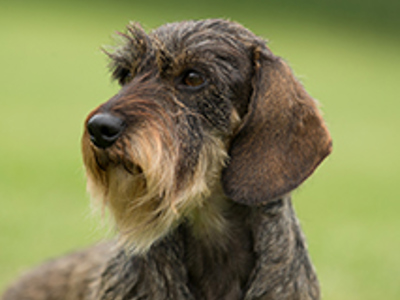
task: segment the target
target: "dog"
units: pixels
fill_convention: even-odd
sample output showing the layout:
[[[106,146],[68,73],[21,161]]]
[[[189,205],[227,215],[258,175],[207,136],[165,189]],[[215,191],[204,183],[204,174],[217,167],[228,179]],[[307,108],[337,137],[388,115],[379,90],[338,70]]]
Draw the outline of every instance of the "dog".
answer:
[[[2,300],[65,300],[121,300],[146,299],[203,300],[320,299],[319,284],[307,250],[303,235],[292,206],[290,193],[306,180],[331,151],[331,138],[317,105],[295,77],[285,61],[271,52],[265,41],[237,23],[219,19],[168,23],[147,34],[138,24],[130,23],[125,33],[119,33],[121,43],[107,53],[111,60],[112,75],[121,85],[120,91],[112,98],[92,111],[87,118],[82,141],[83,158],[88,180],[88,189],[94,199],[110,210],[119,234],[118,238],[46,263],[25,275],[5,292]]]

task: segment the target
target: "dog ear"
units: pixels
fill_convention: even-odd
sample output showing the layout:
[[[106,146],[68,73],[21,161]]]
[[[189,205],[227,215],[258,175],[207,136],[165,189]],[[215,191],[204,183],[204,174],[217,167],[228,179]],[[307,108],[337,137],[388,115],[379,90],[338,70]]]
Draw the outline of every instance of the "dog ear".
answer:
[[[315,102],[307,93],[296,79],[287,64],[280,58],[273,55],[265,45],[254,50],[255,71],[253,79],[253,90],[248,109],[241,126],[233,139],[229,151],[230,159],[222,175],[222,183],[225,193],[235,202],[250,205],[259,205],[267,203],[291,191],[300,185],[316,168],[331,151],[331,138]]]

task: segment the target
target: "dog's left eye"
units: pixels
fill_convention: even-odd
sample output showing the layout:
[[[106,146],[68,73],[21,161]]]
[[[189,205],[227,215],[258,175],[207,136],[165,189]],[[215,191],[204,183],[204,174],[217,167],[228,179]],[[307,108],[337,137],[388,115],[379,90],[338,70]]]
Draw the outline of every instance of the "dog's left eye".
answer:
[[[124,85],[130,81],[132,80],[133,76],[131,71],[127,69],[123,68],[124,69],[119,69],[114,72],[114,79],[115,77],[118,81],[120,85]]]
[[[203,74],[193,70],[190,70],[183,75],[181,82],[182,85],[186,87],[193,88],[199,88],[205,85],[206,84],[206,80]]]

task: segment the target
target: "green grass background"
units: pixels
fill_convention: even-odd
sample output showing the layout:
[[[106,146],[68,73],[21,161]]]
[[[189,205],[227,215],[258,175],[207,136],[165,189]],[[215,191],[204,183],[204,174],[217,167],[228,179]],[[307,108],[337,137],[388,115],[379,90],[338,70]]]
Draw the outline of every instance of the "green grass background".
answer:
[[[99,49],[101,45],[112,43],[112,34],[117,30],[122,30],[129,20],[139,21],[148,29],[170,21],[195,18],[224,17],[239,21],[258,34],[269,39],[271,50],[287,59],[310,93],[320,101],[334,141],[334,153],[301,188],[294,193],[294,203],[309,242],[310,251],[321,281],[324,300],[400,299],[400,180],[400,100],[400,28],[399,24],[400,2],[388,0],[380,1],[343,0],[330,3],[319,1],[177,1],[83,1],[71,0],[67,2],[25,1],[0,1],[0,291],[22,271],[44,260],[92,243],[107,235],[99,227],[100,219],[91,217],[80,154],[80,139],[84,118],[90,110],[113,95],[119,88],[108,78],[106,58]]]

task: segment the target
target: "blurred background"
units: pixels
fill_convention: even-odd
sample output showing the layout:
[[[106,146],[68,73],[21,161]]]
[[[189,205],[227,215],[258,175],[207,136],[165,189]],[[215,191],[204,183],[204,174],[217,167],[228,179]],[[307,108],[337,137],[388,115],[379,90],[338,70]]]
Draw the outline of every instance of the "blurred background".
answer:
[[[171,21],[216,17],[228,18],[241,23],[257,34],[268,39],[271,50],[288,61],[311,95],[319,100],[334,140],[334,152],[304,185],[294,193],[294,203],[308,240],[311,255],[321,281],[323,300],[400,299],[400,150],[400,1],[390,0],[370,1],[366,0],[240,1],[203,0],[194,2],[173,0],[167,1],[133,1],[124,0],[102,1],[0,1],[0,291],[22,271],[48,258],[57,256],[92,243],[108,235],[99,227],[100,219],[91,217],[80,153],[80,140],[84,120],[89,111],[112,96],[119,88],[109,80],[106,58],[99,46],[113,44],[112,36],[117,30],[123,31],[129,20],[140,21],[147,30]]]

